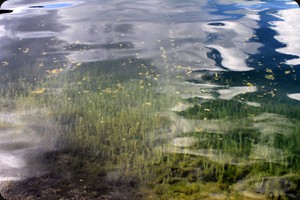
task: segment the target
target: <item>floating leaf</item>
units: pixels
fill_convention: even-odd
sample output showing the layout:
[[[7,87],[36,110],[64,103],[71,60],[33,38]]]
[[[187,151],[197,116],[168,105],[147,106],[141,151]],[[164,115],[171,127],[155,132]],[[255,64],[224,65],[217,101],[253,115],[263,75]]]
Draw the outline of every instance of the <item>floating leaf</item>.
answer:
[[[274,75],[270,74],[266,75],[265,74],[265,78],[270,80],[274,80],[275,79]]]

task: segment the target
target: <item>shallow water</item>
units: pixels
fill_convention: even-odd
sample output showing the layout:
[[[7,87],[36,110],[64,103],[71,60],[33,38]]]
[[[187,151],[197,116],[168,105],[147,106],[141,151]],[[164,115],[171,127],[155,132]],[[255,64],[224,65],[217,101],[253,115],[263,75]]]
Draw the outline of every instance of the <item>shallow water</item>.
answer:
[[[79,67],[97,63],[103,68],[101,73],[111,73],[123,66],[129,69],[122,71],[122,78],[131,79],[135,62],[141,61],[156,69],[159,74],[156,87],[156,92],[176,96],[178,102],[171,106],[172,112],[169,117],[173,124],[169,138],[170,147],[166,150],[172,153],[182,153],[205,157],[217,163],[228,163],[236,165],[246,165],[261,161],[269,163],[287,163],[292,156],[294,160],[289,165],[298,165],[297,148],[287,147],[277,141],[281,136],[288,145],[299,133],[299,129],[300,73],[299,64],[300,42],[298,16],[300,12],[297,4],[289,0],[275,1],[250,1],[234,0],[230,1],[220,0],[213,1],[145,0],[121,0],[99,1],[95,0],[77,1],[38,1],[10,0],[1,5],[5,9],[12,9],[12,13],[0,15],[0,82],[3,89],[12,83],[17,83],[20,79],[33,84],[52,73],[63,72]],[[246,153],[239,157],[237,152],[228,151],[232,137],[237,131],[241,137],[240,142],[247,146]],[[8,155],[14,155],[18,149],[8,150],[1,146],[1,162]],[[10,130],[1,130],[2,145],[10,134]],[[203,142],[217,140],[227,141],[218,145]],[[15,165],[23,165],[17,161],[4,167],[16,169]],[[17,141],[29,135],[11,137],[9,141]],[[192,110],[195,103],[203,106],[201,111]],[[254,131],[258,136],[252,138],[245,129]],[[26,146],[34,146],[26,149],[38,148],[38,143],[33,145],[26,142]],[[6,111],[0,111],[0,117],[6,115]],[[15,118],[15,114],[9,113],[10,117]],[[247,111],[240,113],[245,106]],[[240,146],[236,151],[244,149]]]

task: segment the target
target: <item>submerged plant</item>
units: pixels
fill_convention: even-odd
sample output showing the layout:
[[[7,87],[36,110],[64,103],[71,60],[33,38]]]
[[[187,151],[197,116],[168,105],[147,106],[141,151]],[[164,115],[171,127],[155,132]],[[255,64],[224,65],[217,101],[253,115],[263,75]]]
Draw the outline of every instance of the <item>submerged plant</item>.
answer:
[[[300,159],[299,155],[299,142],[300,136],[299,127],[299,120],[294,117],[294,111],[286,109],[283,116],[283,111],[286,105],[273,103],[273,108],[268,104],[261,103],[261,107],[254,107],[238,100],[208,100],[201,103],[196,102],[195,105],[176,113],[181,117],[189,120],[191,128],[186,132],[181,132],[168,150],[174,158],[168,172],[164,177],[168,182],[169,185],[166,190],[171,190],[175,179],[176,185],[181,184],[185,181],[201,184],[208,182],[215,182],[221,184],[223,188],[217,192],[220,196],[224,190],[228,192],[226,195],[234,199],[238,199],[245,198],[245,195],[252,199],[267,199],[273,197],[284,199],[292,198],[299,195],[299,180],[300,168],[299,163]],[[189,199],[190,195],[184,195],[178,199]],[[194,191],[194,195],[199,195],[202,190]],[[203,198],[214,198],[208,194],[208,196]],[[172,198],[177,198],[174,192]],[[192,178],[187,178],[192,174]],[[298,105],[295,109],[299,109]]]
[[[168,110],[170,105],[174,105],[177,100],[174,96],[155,93],[155,87],[157,75],[154,71],[148,72],[138,72],[131,78],[124,78],[123,75],[111,73],[111,69],[105,68],[109,73],[99,73],[98,68],[94,72],[92,67],[86,71],[82,67],[66,73],[59,71],[51,72],[51,76],[33,86],[23,87],[28,89],[15,98],[19,105],[30,107],[43,107],[48,118],[54,119],[59,128],[59,139],[58,146],[62,147],[72,154],[73,161],[70,165],[73,171],[88,173],[95,175],[104,174],[108,180],[117,183],[124,181],[131,184],[141,181],[151,189],[162,199],[224,199],[228,198],[239,199],[257,195],[262,199],[266,199],[272,195],[281,198],[285,198],[292,194],[298,196],[300,166],[299,151],[300,134],[298,114],[299,106],[295,106],[294,110],[290,109],[288,104],[278,102],[272,105],[267,101],[260,101],[258,107],[241,100],[242,98],[252,100],[245,93],[231,100],[207,100],[189,99],[187,103],[195,103],[191,106],[179,111],[172,112]],[[276,192],[269,189],[276,188]]]
[[[34,87],[28,94],[18,99],[19,103],[24,106],[41,107],[46,107],[48,117],[54,119],[60,128],[60,132],[58,145],[78,156],[78,161],[74,163],[73,170],[83,170],[82,162],[79,160],[86,160],[88,164],[84,164],[86,171],[97,174],[102,173],[107,173],[108,178],[115,181],[140,180],[151,178],[151,166],[161,158],[162,150],[161,141],[163,137],[161,136],[169,123],[168,119],[162,113],[168,106],[171,99],[155,92],[152,86],[154,83],[147,79],[118,80],[115,75],[110,74],[95,76],[87,72],[80,72],[75,70],[66,74],[61,74],[54,79],[49,78]]]

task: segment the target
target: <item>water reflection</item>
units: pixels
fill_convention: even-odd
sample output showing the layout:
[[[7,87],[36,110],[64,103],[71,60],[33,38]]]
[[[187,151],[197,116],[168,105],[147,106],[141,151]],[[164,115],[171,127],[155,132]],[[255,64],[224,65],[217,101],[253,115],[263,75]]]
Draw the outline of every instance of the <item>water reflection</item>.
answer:
[[[285,46],[277,49],[279,53],[291,55],[295,56],[295,58],[291,58],[284,61],[285,64],[292,65],[298,65],[300,64],[300,60],[299,56],[300,46],[298,45],[300,40],[299,34],[297,34],[297,31],[293,31],[300,28],[300,26],[296,18],[299,14],[299,9],[292,9],[287,11],[285,10],[276,13],[276,17],[277,17],[285,20],[280,21],[276,21],[272,23],[274,25],[273,29],[278,33],[275,37],[278,41],[286,45]]]
[[[146,68],[156,68],[159,75],[156,79],[156,91],[165,94],[174,95],[178,100],[168,117],[174,124],[167,135],[170,145],[169,152],[202,156],[217,163],[237,165],[245,165],[259,162],[287,164],[286,158],[294,154],[294,150],[284,149],[277,140],[282,137],[287,140],[294,134],[297,124],[291,118],[299,115],[293,113],[286,117],[285,106],[290,105],[291,99],[299,100],[299,62],[299,37],[294,30],[300,28],[296,22],[297,11],[294,4],[289,4],[285,1],[200,1],[147,0],[129,1],[114,0],[110,1],[80,1],[34,2],[21,0],[14,2],[7,2],[6,6],[15,12],[0,16],[0,47],[1,53],[0,84],[4,88],[20,79],[33,83],[43,79],[45,74],[70,70],[81,65],[87,70],[92,66],[111,72],[119,70],[133,76],[132,70],[137,65]],[[0,130],[4,141],[1,147],[0,163],[5,159],[12,161],[13,156],[24,149],[34,149],[39,147],[40,143],[23,141],[24,137],[14,138],[17,147],[8,153],[8,142],[4,138],[10,136],[12,130],[19,130],[14,127],[7,130]],[[27,166],[23,153],[15,162],[9,162],[2,170]],[[241,147],[230,142],[234,139],[247,146],[247,152],[240,156]],[[181,112],[190,111],[196,113],[196,117]],[[232,153],[228,150],[233,144],[237,146]],[[276,109],[268,104],[270,102],[276,103]],[[37,135],[34,131],[25,137],[29,139],[31,134]],[[218,141],[219,147],[212,141]],[[18,90],[23,86],[17,85]],[[1,115],[7,114],[1,111]],[[49,149],[55,147],[50,145]]]
[[[292,99],[294,99],[300,101],[300,93],[295,93],[293,94],[287,94],[288,97]]]
[[[46,124],[42,116],[42,110],[37,110],[23,111],[20,113],[4,111],[2,107],[0,114],[0,135],[1,139],[0,146],[0,182],[11,180],[21,180],[30,177],[40,176],[42,174],[46,172],[46,168],[38,162],[42,153],[47,152],[55,148],[56,139],[55,128],[54,124]],[[45,124],[43,126],[39,123]]]
[[[8,13],[12,12],[12,10],[0,9],[0,14]],[[2,4],[6,1],[4,0],[2,1],[0,1],[0,6],[1,8]]]
[[[0,69],[1,73],[1,81],[4,83],[15,80],[22,79],[26,79],[31,82],[36,79],[39,79],[39,74],[44,73],[47,69],[51,69],[67,65],[63,54],[61,54],[59,45],[63,41],[58,41],[55,36],[67,26],[59,24],[55,18],[50,18],[49,15],[55,15],[56,11],[53,10],[48,12],[44,11],[37,11],[33,14],[29,12],[19,12],[15,11],[11,14],[7,15],[1,15],[0,19],[2,27],[1,36],[1,56],[0,54],[2,68]]]

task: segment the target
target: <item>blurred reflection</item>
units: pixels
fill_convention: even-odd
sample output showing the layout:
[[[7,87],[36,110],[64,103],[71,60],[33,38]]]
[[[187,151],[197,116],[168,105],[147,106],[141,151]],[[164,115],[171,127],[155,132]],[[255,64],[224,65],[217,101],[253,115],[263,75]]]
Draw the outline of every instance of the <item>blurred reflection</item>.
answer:
[[[279,11],[276,15],[277,17],[281,19],[282,20],[274,21],[272,24],[274,25],[273,28],[277,33],[275,37],[277,40],[284,44],[285,44],[285,46],[278,49],[276,51],[283,54],[293,55],[295,57],[285,61],[286,64],[293,65],[299,65],[300,63],[300,59],[299,55],[300,49],[300,37],[297,30],[299,30],[300,29],[300,25],[297,19],[300,13],[300,12],[299,8],[295,9],[285,10]]]
[[[294,99],[300,101],[300,93],[295,93],[293,94],[288,94],[287,96],[292,99]]]
[[[2,9],[0,8],[0,13],[0,14],[9,13],[13,11],[11,10]],[[5,1],[6,0],[1,0],[0,2],[0,6],[1,7],[2,7],[2,5]]]
[[[294,30],[300,28],[297,24],[298,9],[293,9],[277,11],[277,9],[287,9],[285,1],[268,2],[264,1],[228,1],[222,0],[218,1],[146,0],[123,1],[119,0],[59,1],[54,2],[17,0],[5,2],[6,8],[14,10],[9,15],[0,15],[0,85],[4,88],[11,83],[21,79],[33,83],[43,78],[46,72],[67,70],[82,63],[95,62],[97,67],[108,67],[113,71],[117,69],[115,65],[127,67],[133,65],[132,60],[147,60],[159,73],[157,80],[157,91],[174,95],[182,100],[197,100],[197,103],[221,99],[225,101],[230,100],[241,102],[253,107],[262,106],[256,100],[269,96],[277,98],[277,96],[299,100],[299,81],[296,76],[300,73],[292,65],[299,65],[300,38]],[[175,123],[172,137],[181,132],[200,130],[220,134],[234,130],[238,123],[227,120],[187,119],[181,117],[169,116]],[[0,165],[6,160],[10,161],[2,169],[24,167],[24,154],[16,158],[12,156],[18,155],[14,150],[7,154],[4,150],[7,146],[8,140],[3,139],[2,150],[0,157]],[[275,163],[274,155],[286,153],[258,143],[252,150],[251,155],[254,159],[266,159],[270,156]],[[205,156],[209,153],[211,159],[219,155],[223,162],[238,163],[225,153],[203,150],[191,151],[190,154]],[[177,147],[188,147],[194,144],[189,137],[171,139]],[[275,117],[269,115],[264,122],[248,125],[254,127],[264,135],[266,131],[260,126],[271,127],[266,121]],[[31,144],[27,140],[19,141],[20,149],[31,150],[39,147],[40,143]],[[11,140],[18,137],[5,130],[0,130],[1,138],[11,135]],[[184,110],[190,107],[179,103],[172,111]],[[256,97],[250,100],[238,97],[250,95]],[[22,134],[23,129],[27,127],[26,123],[15,133]],[[36,131],[30,130],[28,136],[36,137]],[[107,66],[97,65],[100,61],[106,61]],[[269,152],[263,156],[260,152]],[[0,111],[0,116],[6,114]],[[275,30],[277,35],[273,32],[269,30]]]
[[[0,46],[1,52],[0,57],[1,61],[0,66],[0,78],[1,84],[5,86],[8,82],[12,82],[17,80],[22,79],[32,82],[40,78],[40,74],[43,74],[46,70],[65,66],[67,65],[64,56],[59,49],[61,49],[60,45],[63,42],[57,40],[56,35],[60,33],[66,26],[63,25],[57,22],[56,11],[54,10],[49,11],[33,9],[29,9],[26,3],[23,4],[19,1],[17,5],[12,4],[7,6],[13,8],[14,12],[8,15],[1,15],[0,18],[1,27],[0,32]]]

